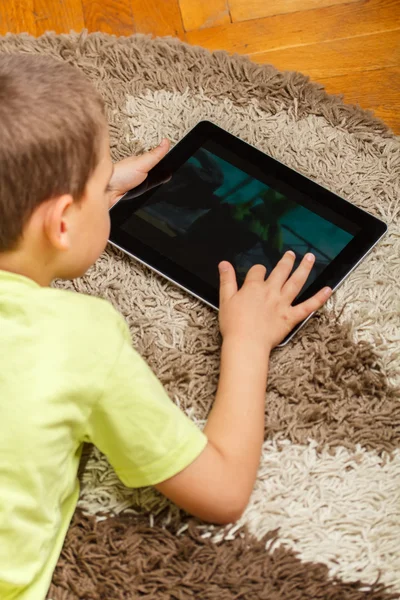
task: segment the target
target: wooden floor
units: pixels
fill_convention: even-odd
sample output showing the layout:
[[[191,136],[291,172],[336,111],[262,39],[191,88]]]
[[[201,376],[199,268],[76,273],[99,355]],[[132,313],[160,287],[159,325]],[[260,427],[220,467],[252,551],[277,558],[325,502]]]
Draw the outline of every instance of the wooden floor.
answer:
[[[221,49],[248,55],[257,63],[271,63],[280,69],[298,70],[323,83],[329,93],[343,93],[346,101],[371,109],[391,126],[395,133],[400,134],[400,0],[0,0],[0,34],[26,32],[37,36],[48,30],[59,32],[79,31],[85,27],[90,31],[102,31],[119,35],[130,35],[137,32],[176,36],[192,44],[200,45],[212,50]]]

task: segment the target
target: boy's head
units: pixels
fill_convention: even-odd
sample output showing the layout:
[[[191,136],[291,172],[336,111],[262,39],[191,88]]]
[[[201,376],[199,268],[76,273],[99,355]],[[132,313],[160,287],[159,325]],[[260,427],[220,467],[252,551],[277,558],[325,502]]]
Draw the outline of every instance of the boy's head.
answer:
[[[75,67],[48,57],[19,54],[11,55],[2,54],[0,61],[0,258],[29,255],[31,260],[43,260],[53,277],[74,277],[80,275],[95,261],[104,248],[109,234],[108,198],[107,187],[112,171],[108,142],[107,126],[102,100],[89,81]]]

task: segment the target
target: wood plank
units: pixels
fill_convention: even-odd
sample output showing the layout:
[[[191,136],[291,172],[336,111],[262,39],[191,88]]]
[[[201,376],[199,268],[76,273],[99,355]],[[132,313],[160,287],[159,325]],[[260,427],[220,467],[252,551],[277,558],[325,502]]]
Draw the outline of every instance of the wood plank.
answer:
[[[99,31],[117,35],[128,36],[134,34],[134,23],[132,13],[132,9],[130,0],[83,0],[83,10],[85,25],[90,32],[94,32]]]
[[[150,33],[156,36],[172,36],[184,39],[184,32],[178,0],[131,0],[133,16],[136,31],[142,33]]]
[[[36,36],[36,22],[34,16],[34,9],[33,0],[8,0],[6,1],[0,0],[0,34],[3,35],[8,32],[17,33],[22,33],[26,32]]]
[[[241,21],[288,13],[292,13],[306,11],[339,4],[348,4],[352,2],[356,2],[361,3],[360,0],[267,0],[229,0],[231,16],[233,22]]]
[[[318,79],[325,87],[327,92],[333,94],[344,94],[344,102],[358,104],[364,108],[373,110],[375,114],[386,122],[396,134],[400,134],[400,112],[398,108],[400,105],[400,66],[383,69],[349,74],[333,77]]]
[[[267,50],[316,43],[337,38],[343,38],[363,35],[400,27],[400,13],[398,0],[369,0],[362,4],[339,5],[307,12],[274,16],[263,19],[239,23],[187,33],[186,38],[189,43],[202,46],[212,50],[221,49],[242,54],[250,54]]]
[[[54,31],[57,33],[69,33],[71,29],[77,32],[81,31],[85,27],[83,13],[82,0],[34,0],[34,16],[36,23],[36,35],[40,35],[47,31]]]
[[[315,79],[330,77],[400,65],[400,28],[393,31],[389,31],[346,39],[341,39],[319,43],[262,52],[249,55],[252,60],[261,64],[269,63],[282,70],[295,70],[300,71]]]
[[[179,3],[182,16],[183,24],[185,31],[193,30],[231,23],[228,4],[228,0],[214,0],[211,2],[207,2],[203,0],[179,0]]]

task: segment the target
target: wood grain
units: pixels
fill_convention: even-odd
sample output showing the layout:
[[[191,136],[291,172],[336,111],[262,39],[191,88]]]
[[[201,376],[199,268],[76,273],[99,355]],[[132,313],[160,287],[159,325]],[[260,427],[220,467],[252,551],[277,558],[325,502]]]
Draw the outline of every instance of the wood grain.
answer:
[[[0,34],[4,35],[6,32],[21,33],[26,32],[36,36],[36,22],[34,14],[34,5],[33,0],[10,0],[4,1],[0,0]]]
[[[178,0],[131,0],[134,24],[137,32],[146,33],[150,33],[156,36],[173,36],[183,38],[184,34],[181,15]]]
[[[212,50],[222,49],[243,54],[252,54],[269,50],[309,44],[323,43],[328,40],[347,38],[400,28],[400,13],[398,0],[370,0],[366,2],[358,2],[347,5],[343,4],[315,10],[311,12],[301,12],[294,14],[278,15],[261,19],[187,33],[186,38],[189,43],[202,46]]]
[[[352,2],[357,2],[360,0],[266,0],[229,0],[231,16],[233,22],[253,19],[257,19],[269,16],[287,13],[301,12],[320,8],[337,4],[348,4]]]
[[[102,31],[108,33],[116,33],[120,35],[128,36],[134,34],[134,25],[132,13],[132,9],[130,0],[84,0],[83,5],[83,12],[85,25],[89,32]]]
[[[0,0],[0,34],[4,34],[10,31],[17,33],[27,32],[33,35],[38,36],[49,30],[54,31],[57,33],[68,32],[72,29],[78,32],[82,30],[85,25],[81,0],[8,0],[4,1]]]
[[[324,78],[371,70],[400,65],[400,29],[345,39],[339,39],[320,43],[267,51],[250,55],[252,59],[259,63],[270,63],[282,70],[298,70],[308,75],[314,79]]]
[[[49,29],[59,33],[72,30],[78,32],[82,30],[85,26],[82,3],[81,0],[35,0],[34,5],[34,13],[36,24],[36,35],[40,35]]]
[[[205,28],[231,23],[228,2],[227,0],[213,0],[211,3],[204,0],[180,0],[180,6],[184,28],[187,31]]]

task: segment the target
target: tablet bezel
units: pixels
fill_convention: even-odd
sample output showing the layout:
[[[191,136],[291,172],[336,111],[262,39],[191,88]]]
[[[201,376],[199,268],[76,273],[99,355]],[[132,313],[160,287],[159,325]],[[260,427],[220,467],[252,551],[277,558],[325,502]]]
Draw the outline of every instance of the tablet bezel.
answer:
[[[324,286],[328,286],[335,290],[370,251],[387,231],[387,226],[384,222],[362,209],[352,204],[326,188],[210,122],[202,120],[170,151],[150,173],[148,178],[142,185],[128,193],[110,209],[111,224],[110,243],[122,250],[214,308],[218,309],[218,291],[191,272],[186,270],[123,230],[121,226],[159,187],[155,182],[164,181],[196,152],[206,141],[211,140],[249,162],[254,169],[272,176],[321,205],[357,225],[360,229],[353,239],[332,262],[296,300],[295,304],[302,302],[311,296]],[[295,327],[280,345],[285,345],[308,319]]]

